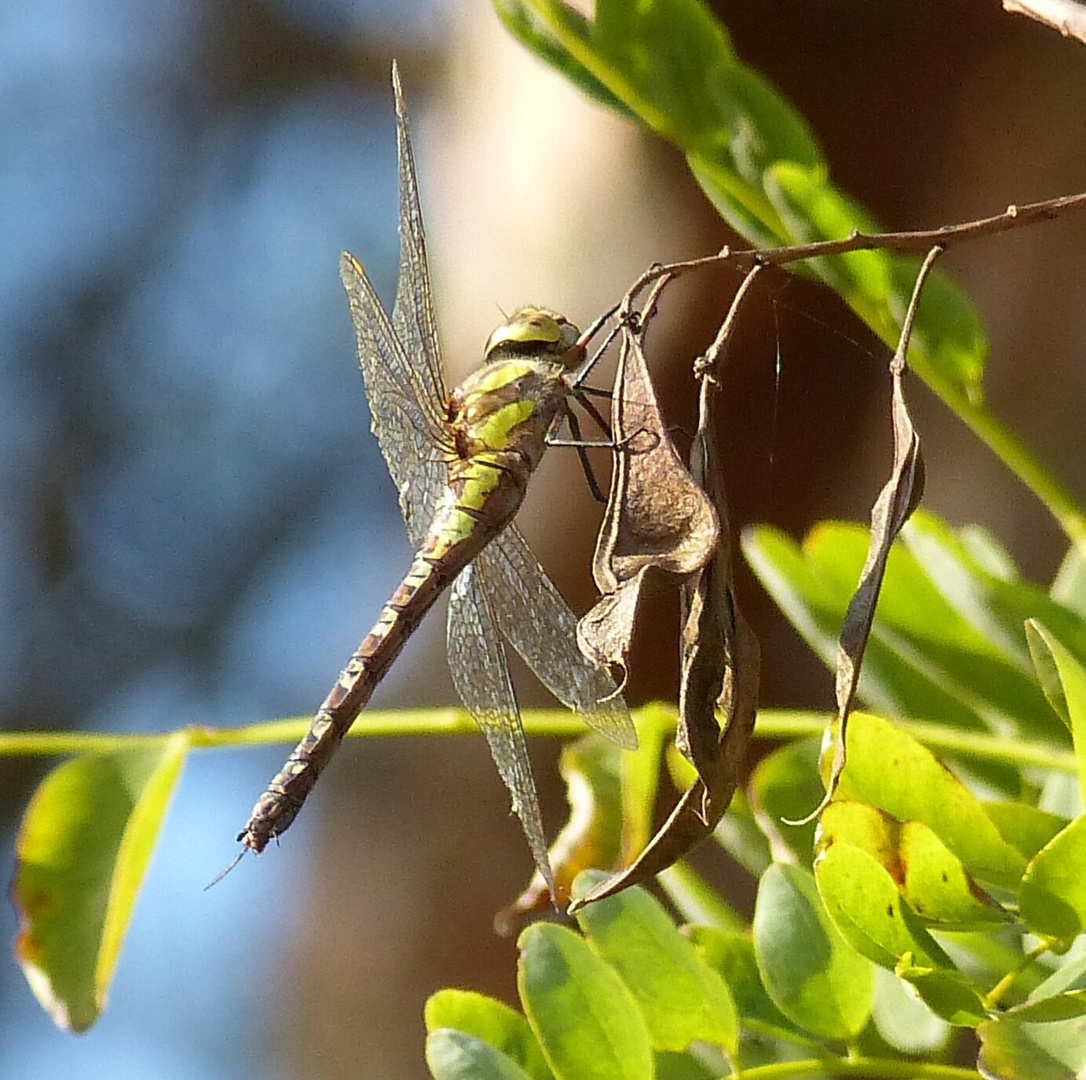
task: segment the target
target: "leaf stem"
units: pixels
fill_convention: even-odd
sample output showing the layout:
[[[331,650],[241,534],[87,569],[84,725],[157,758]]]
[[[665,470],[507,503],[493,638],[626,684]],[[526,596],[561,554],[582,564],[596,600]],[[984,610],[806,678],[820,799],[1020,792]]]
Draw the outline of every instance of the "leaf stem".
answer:
[[[1023,956],[1019,964],[1005,975],[992,989],[985,997],[984,1002],[987,1008],[994,1009],[998,1004],[1003,996],[1014,983],[1020,974],[1030,967],[1038,958],[1050,950],[1052,943],[1048,940],[1042,940],[1040,944]]]
[[[794,1077],[816,1075],[879,1077],[892,1080],[977,1080],[978,1074],[975,1070],[957,1066],[880,1058],[853,1058],[848,1060],[824,1057],[805,1060],[783,1062],[753,1067],[731,1075],[742,1080],[787,1080]]]
[[[927,722],[895,720],[896,724],[930,749],[965,754],[1018,767],[1030,765],[1074,775],[1077,769],[1074,752],[1049,745],[1025,743],[1012,739]],[[0,756],[28,756],[51,757],[83,753],[107,753],[154,746],[178,735],[177,731],[148,734],[75,732],[0,732]],[[367,710],[355,722],[349,734],[353,738],[409,736],[474,735],[480,731],[465,708],[449,708],[420,710]],[[181,729],[191,748],[211,748],[296,743],[310,726],[309,716],[228,728],[194,725]],[[824,712],[765,709],[759,713],[754,736],[771,739],[791,739],[822,734],[831,716]],[[589,733],[585,723],[571,712],[559,708],[523,710],[522,719],[526,735],[569,738]],[[676,718],[675,706],[656,703],[633,710],[635,720],[644,716]]]

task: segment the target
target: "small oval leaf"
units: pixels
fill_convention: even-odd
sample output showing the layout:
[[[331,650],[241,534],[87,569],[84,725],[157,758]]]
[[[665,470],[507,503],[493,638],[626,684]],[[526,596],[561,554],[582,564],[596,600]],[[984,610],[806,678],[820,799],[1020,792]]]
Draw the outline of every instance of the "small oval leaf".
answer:
[[[1082,1038],[1081,1021],[1073,1020],[1050,1024],[1029,1024],[1007,1016],[982,1023],[977,1030],[981,1045],[977,1070],[988,1080],[1080,1080],[1086,1068],[1086,1040]]]
[[[525,1017],[500,1001],[475,992],[456,989],[444,989],[432,995],[427,1001],[424,1014],[427,1031],[431,1033],[443,1027],[481,1039],[517,1064],[533,1080],[552,1080],[552,1075],[536,1039]]]
[[[1021,914],[1036,933],[1069,941],[1086,929],[1086,876],[1082,873],[1086,862],[1086,815],[1075,820],[1053,838],[1030,863],[1022,880],[1019,896]]]
[[[654,1050],[682,1052],[697,1040],[719,1045],[735,1054],[738,1041],[738,1024],[735,1006],[728,989],[718,974],[703,961],[689,940],[683,937],[661,905],[638,886],[621,894],[597,902],[578,911],[577,920],[593,949],[614,967],[641,1006]],[[587,892],[607,875],[598,873],[586,873],[578,879],[575,894]]]
[[[21,919],[14,952],[36,997],[58,1026],[78,1032],[90,1027],[101,1012],[142,880],[187,752],[188,738],[183,731],[148,749],[75,757],[54,768],[36,791],[24,817],[16,843],[16,867],[10,895]]]
[[[439,1028],[428,1033],[425,1052],[427,1064],[435,1080],[532,1080],[515,1062],[483,1040],[460,1031],[446,1028]]]
[[[753,921],[755,952],[765,988],[782,1013],[803,1028],[830,1038],[848,1039],[865,1027],[873,1001],[873,976],[870,963],[843,940],[826,913],[811,874],[796,867],[774,864],[761,876]]]
[[[950,960],[903,901],[895,881],[876,857],[861,848],[843,843],[835,843],[821,852],[815,864],[815,878],[829,917],[840,932],[857,951],[882,967],[893,971],[902,957],[911,956],[916,962],[947,968],[953,967]]]
[[[518,989],[526,1015],[557,1080],[579,1080],[593,1075],[615,1080],[644,1080],[653,1076],[653,1056],[645,1021],[636,1001],[616,971],[599,957],[579,935],[564,927],[541,923],[528,927],[519,938]]]

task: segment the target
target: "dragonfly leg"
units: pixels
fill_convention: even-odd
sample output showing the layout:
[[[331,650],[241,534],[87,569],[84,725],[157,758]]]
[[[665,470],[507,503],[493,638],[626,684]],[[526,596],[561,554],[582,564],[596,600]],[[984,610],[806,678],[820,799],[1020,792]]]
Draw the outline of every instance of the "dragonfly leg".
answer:
[[[613,449],[615,444],[609,438],[605,440],[586,440],[582,437],[579,422],[572,411],[567,410],[555,417],[547,436],[546,441],[548,446],[568,447],[576,450],[590,490],[595,500],[605,504],[607,499],[599,485],[587,453],[587,448],[598,447]],[[557,438],[556,433],[564,419],[568,423],[572,437],[568,439]]]
[[[575,448],[578,455],[587,484],[594,499],[601,504],[606,504],[607,500],[599,485],[587,453],[586,445],[581,439],[580,424],[572,410],[568,415],[568,421]],[[590,414],[594,413],[598,414],[592,406]]]

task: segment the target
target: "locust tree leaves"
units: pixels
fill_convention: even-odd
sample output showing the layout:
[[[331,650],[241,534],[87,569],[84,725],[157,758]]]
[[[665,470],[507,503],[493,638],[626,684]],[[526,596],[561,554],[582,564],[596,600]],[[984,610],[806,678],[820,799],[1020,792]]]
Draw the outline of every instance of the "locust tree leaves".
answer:
[[[833,182],[822,150],[806,122],[781,93],[737,54],[726,28],[700,0],[653,0],[632,5],[624,0],[597,1],[591,20],[563,0],[494,0],[499,15],[515,38],[597,100],[642,123],[682,149],[694,177],[723,218],[755,247],[773,247],[878,231],[871,217]],[[955,406],[980,399],[987,344],[981,321],[970,302],[949,278],[936,274],[919,315],[912,363],[921,378]],[[853,309],[888,345],[897,342],[915,273],[914,259],[884,250],[851,252],[839,258],[813,260],[804,267],[836,290]]]
[[[724,978],[679,931],[659,903],[637,889],[587,909],[580,919],[582,935],[564,926],[542,923],[531,926],[520,936],[517,987],[523,1014],[482,995],[446,990],[431,998],[426,1009],[428,1066],[437,1080],[510,1080],[578,1080],[589,1075],[616,1080],[674,1076],[706,1080],[723,1072],[725,1054],[734,1053],[738,1043],[738,1014]],[[712,1070],[701,1063],[705,1058],[691,1049],[698,1044],[711,1049]],[[591,881],[576,886],[582,892]]]

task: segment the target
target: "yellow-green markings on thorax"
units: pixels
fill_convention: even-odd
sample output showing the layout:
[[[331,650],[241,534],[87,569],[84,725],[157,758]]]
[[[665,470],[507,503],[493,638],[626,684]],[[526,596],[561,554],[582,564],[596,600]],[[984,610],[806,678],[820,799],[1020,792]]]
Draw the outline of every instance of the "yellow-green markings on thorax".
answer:
[[[464,380],[448,398],[449,419],[457,454],[450,464],[450,489],[456,500],[446,499],[443,528],[447,542],[463,536],[480,527],[501,529],[519,506],[528,479],[542,455],[548,430],[570,391],[563,364],[582,355],[576,346],[579,331],[564,319],[543,309],[529,308],[518,311],[491,335],[486,348],[487,364]]]

